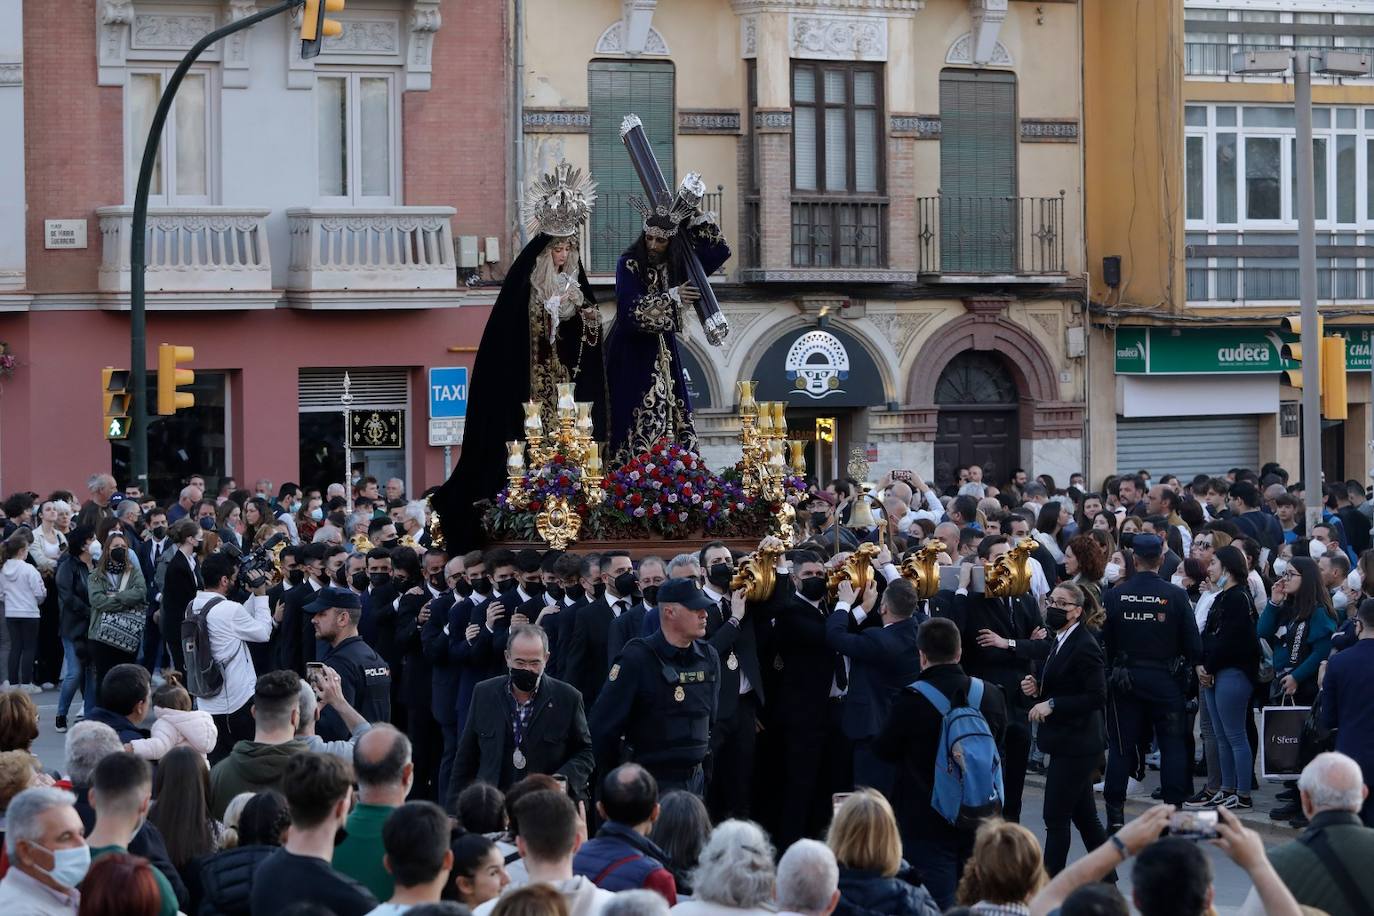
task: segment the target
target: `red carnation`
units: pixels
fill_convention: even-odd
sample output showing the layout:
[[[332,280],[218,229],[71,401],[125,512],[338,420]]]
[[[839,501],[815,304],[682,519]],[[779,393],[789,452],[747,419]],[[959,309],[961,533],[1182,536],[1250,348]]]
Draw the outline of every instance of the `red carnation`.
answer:
[[[639,506],[642,501],[642,497],[640,493],[637,492],[630,495],[630,504],[633,506]]]
[[[539,511],[542,507],[542,502],[539,500],[533,500],[528,503],[528,507],[530,511]]]

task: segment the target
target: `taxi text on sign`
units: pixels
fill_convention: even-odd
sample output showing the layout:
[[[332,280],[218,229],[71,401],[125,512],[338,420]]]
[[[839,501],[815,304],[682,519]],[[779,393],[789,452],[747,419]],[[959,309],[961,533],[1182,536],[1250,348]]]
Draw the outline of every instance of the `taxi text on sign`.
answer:
[[[441,367],[429,369],[429,445],[434,446],[462,445],[468,394],[468,367]]]
[[[1167,328],[1121,327],[1116,332],[1115,370],[1117,374],[1249,374],[1272,373],[1298,368],[1299,364],[1281,357],[1282,344],[1298,341],[1295,335],[1276,329],[1246,328],[1171,329]],[[1344,336],[1347,341],[1347,372],[1369,372],[1373,328],[1333,328],[1328,326],[1328,334]]]

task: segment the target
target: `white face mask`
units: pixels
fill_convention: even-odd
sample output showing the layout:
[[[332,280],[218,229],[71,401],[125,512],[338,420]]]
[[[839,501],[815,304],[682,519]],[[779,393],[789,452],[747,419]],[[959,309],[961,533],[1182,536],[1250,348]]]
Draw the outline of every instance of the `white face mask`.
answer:
[[[1281,577],[1288,571],[1290,564],[1287,559],[1281,557],[1274,560],[1273,569],[1276,577]]]
[[[90,848],[84,843],[77,847],[49,850],[40,846],[53,857],[54,863],[51,870],[39,869],[56,883],[67,888],[74,888],[84,880],[91,862]]]
[[[1317,559],[1323,556],[1327,553],[1327,546],[1322,542],[1313,540],[1309,542],[1309,552],[1312,559]]]
[[[1336,610],[1341,611],[1345,610],[1348,606],[1349,600],[1347,593],[1342,589],[1337,588],[1332,594],[1332,600],[1333,606]]]
[[[101,544],[98,540],[92,540],[88,549],[93,562],[99,562],[103,553],[103,548]]]
[[[1171,576],[1171,583],[1176,586],[1180,587],[1184,587],[1184,574],[1176,573]]]
[[[1349,589],[1356,592],[1361,592],[1363,585],[1363,575],[1357,567],[1351,571],[1346,579],[1346,584]]]
[[[1113,562],[1108,562],[1105,568],[1105,577],[1108,582],[1117,582],[1121,577],[1123,571],[1121,565]]]

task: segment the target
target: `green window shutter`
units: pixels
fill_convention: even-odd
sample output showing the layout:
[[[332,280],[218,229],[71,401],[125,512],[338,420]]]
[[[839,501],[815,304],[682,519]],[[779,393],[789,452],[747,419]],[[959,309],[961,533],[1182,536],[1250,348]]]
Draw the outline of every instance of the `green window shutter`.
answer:
[[[639,117],[670,188],[675,184],[674,142],[675,138],[675,75],[673,63],[665,61],[595,61],[589,63],[590,161],[591,176],[598,182],[598,198],[591,219],[589,272],[612,273],[620,254],[637,238],[643,219],[629,204],[631,196],[643,196],[643,190],[620,138],[620,126],[625,115],[632,113]]]
[[[941,262],[945,272],[1001,273],[1013,270],[1016,250],[1017,136],[1015,75],[999,71],[945,70],[941,76]]]

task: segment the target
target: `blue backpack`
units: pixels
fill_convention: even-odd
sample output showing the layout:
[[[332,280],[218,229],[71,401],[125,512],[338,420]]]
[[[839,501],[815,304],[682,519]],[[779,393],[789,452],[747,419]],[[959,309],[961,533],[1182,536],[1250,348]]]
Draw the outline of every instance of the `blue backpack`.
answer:
[[[987,722],[979,709],[984,690],[983,680],[971,678],[966,705],[954,708],[944,694],[928,682],[918,680],[909,687],[922,694],[942,717],[940,739],[936,758],[931,805],[948,822],[962,832],[973,833],[983,819],[1000,814],[1004,798],[1002,766],[999,750]]]

